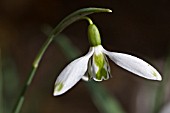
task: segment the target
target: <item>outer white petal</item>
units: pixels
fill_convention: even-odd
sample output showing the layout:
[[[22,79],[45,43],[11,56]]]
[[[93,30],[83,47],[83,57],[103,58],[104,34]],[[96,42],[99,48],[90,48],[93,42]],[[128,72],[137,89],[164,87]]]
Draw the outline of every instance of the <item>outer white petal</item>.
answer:
[[[120,53],[106,51],[103,47],[103,52],[107,55],[108,55],[111,60],[121,67],[133,73],[145,78],[153,80],[162,80],[162,78],[158,71],[153,67],[149,64],[141,59],[137,58],[137,57],[126,54]]]
[[[87,69],[89,59],[92,55],[94,51],[94,50],[93,46],[86,55],[77,59],[73,61],[65,67],[65,68],[60,74],[55,83],[54,93],[53,95],[55,96],[60,95],[64,93],[75,85],[82,77],[85,73]]]

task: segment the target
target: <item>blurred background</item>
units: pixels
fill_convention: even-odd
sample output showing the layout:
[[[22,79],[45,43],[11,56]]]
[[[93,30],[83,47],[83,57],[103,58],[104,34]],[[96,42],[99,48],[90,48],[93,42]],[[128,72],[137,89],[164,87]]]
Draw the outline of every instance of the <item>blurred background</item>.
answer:
[[[49,25],[54,28],[61,20],[69,14],[79,9],[87,7],[102,7],[112,9],[114,13],[103,13],[90,15],[94,22],[98,27],[100,31],[103,45],[107,50],[128,53],[144,59],[153,65],[159,70],[163,77],[163,81],[161,82],[147,80],[136,76],[118,67],[114,63],[110,62],[112,78],[106,81],[100,82],[109,95],[117,101],[125,113],[170,113],[169,107],[170,95],[170,90],[168,82],[169,70],[168,72],[169,65],[168,61],[170,44],[170,6],[170,1],[166,0],[95,0],[74,0],[70,1],[66,0],[0,0],[0,34],[1,62],[3,80],[3,89],[2,91],[4,103],[5,113],[10,113],[27,78],[31,69],[32,63],[37,53],[47,38],[47,37],[43,32],[44,26]],[[71,60],[63,51],[61,46],[57,43],[53,42],[48,49],[42,61],[34,79],[26,94],[26,99],[22,108],[21,113],[52,113],[56,112],[63,113],[102,113],[99,107],[95,104],[95,100],[86,86],[86,82],[80,81],[74,88],[64,95],[57,97],[53,97],[53,88],[55,80],[60,72]],[[77,57],[83,55],[88,51],[89,47],[87,36],[87,21],[80,21],[71,25],[61,33],[66,35],[69,39],[71,44],[78,48],[81,53]],[[105,105],[110,104],[106,102]]]

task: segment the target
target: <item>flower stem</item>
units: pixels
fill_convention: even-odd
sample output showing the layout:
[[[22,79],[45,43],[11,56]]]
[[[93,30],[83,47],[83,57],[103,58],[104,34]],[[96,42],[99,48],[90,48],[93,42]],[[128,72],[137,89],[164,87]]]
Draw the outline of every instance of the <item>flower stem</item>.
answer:
[[[40,62],[43,56],[49,45],[50,45],[54,38],[55,37],[61,32],[68,26],[74,22],[84,18],[85,20],[84,16],[85,16],[89,15],[93,13],[104,12],[113,12],[109,9],[101,8],[85,8],[78,10],[69,15],[60,22],[54,29],[50,34],[47,40],[40,50],[36,57],[34,63],[33,61],[32,69],[27,79],[22,91],[21,92],[16,104],[12,112],[13,113],[19,113],[23,104],[25,97],[24,98],[25,93],[32,81],[34,77]],[[88,18],[89,23],[90,22]]]
[[[93,24],[93,22],[89,17],[85,16],[80,19],[84,19],[88,21],[90,23],[88,24]]]

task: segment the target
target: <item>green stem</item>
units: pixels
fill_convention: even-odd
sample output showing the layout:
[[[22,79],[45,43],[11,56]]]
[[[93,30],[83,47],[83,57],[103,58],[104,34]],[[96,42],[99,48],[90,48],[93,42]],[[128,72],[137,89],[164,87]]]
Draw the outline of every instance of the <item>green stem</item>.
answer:
[[[4,109],[2,108],[4,108],[3,103],[4,105],[3,98],[3,80],[2,67],[2,61],[1,52],[1,48],[0,50],[0,113],[4,113]]]
[[[88,24],[93,24],[93,22],[89,17],[85,16],[80,19],[84,19],[88,21],[90,23]]]
[[[74,22],[84,18],[85,20],[84,16],[85,16],[89,15],[93,13],[106,12],[113,12],[109,9],[99,8],[85,8],[81,9],[77,11],[76,11],[69,15],[60,22],[54,29],[50,34],[47,40],[40,50],[36,57],[34,62],[33,63],[32,69],[24,86],[22,91],[21,92],[21,93],[14,108],[12,113],[19,113],[23,104],[24,100],[24,96],[26,91],[31,83],[34,77],[35,73],[36,72],[40,62],[43,56],[49,45],[50,45],[54,38],[55,37],[60,33],[68,26]]]

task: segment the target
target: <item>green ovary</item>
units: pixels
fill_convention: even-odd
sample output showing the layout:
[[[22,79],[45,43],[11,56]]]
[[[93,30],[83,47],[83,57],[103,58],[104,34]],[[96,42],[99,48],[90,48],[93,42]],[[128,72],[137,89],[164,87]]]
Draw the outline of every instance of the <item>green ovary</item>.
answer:
[[[102,80],[102,78],[108,79],[107,78],[107,71],[104,67],[104,66],[106,62],[103,54],[98,54],[100,55],[94,55],[94,61],[96,65],[98,68],[98,70],[96,74],[96,79],[101,80]]]

